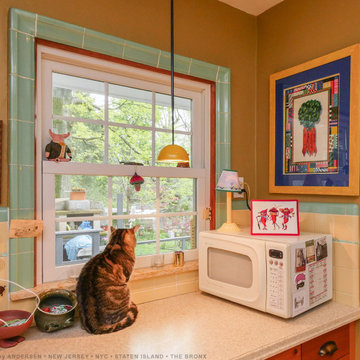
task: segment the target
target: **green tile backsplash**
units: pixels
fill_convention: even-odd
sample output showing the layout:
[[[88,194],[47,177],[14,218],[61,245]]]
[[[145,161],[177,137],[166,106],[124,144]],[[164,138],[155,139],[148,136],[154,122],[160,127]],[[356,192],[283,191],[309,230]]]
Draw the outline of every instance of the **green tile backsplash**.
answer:
[[[299,202],[299,212],[318,213],[328,214],[343,215],[359,215],[359,209],[357,204],[339,203],[331,203],[309,202],[310,203],[304,202]]]
[[[9,209],[5,207],[0,207],[0,222],[7,222],[9,218]]]
[[[34,239],[32,238],[11,238],[9,241],[9,251],[10,255],[15,255],[19,253],[26,252],[34,252]]]
[[[9,210],[9,218],[12,219],[34,219],[35,212],[33,208],[31,209],[22,209],[14,208]]]
[[[27,288],[30,288],[34,286],[34,272],[29,270],[34,268],[34,252],[25,252],[12,255],[9,256],[10,264],[9,268],[10,272],[10,280],[14,281]],[[15,286],[11,286],[9,291],[14,291],[21,290]]]

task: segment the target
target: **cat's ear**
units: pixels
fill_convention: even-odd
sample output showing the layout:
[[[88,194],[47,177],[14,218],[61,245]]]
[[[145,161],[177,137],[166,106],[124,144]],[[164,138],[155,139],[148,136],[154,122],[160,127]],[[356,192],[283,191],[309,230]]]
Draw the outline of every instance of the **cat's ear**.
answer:
[[[138,230],[139,230],[140,226],[139,224],[137,225],[134,227],[133,228],[135,234]]]
[[[116,231],[116,229],[112,226],[110,227],[111,233],[112,233]]]

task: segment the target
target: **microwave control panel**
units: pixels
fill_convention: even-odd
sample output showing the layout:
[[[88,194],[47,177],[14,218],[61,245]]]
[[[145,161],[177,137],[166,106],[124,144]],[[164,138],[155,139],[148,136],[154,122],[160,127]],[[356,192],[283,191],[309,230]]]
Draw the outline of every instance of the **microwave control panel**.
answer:
[[[267,295],[266,304],[268,312],[280,313],[284,313],[286,305],[285,297],[287,289],[286,288],[286,270],[287,266],[285,257],[284,250],[270,247],[271,248],[267,248],[267,254],[266,258],[267,266]]]

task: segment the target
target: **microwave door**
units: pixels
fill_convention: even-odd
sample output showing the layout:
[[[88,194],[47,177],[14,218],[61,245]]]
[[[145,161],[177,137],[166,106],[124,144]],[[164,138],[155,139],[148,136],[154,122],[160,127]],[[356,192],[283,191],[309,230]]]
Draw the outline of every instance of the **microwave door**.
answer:
[[[223,234],[212,235],[211,237],[200,234],[199,249],[199,289],[241,304],[265,311],[265,297],[266,289],[265,249],[263,241],[250,241],[246,238],[230,236]]]

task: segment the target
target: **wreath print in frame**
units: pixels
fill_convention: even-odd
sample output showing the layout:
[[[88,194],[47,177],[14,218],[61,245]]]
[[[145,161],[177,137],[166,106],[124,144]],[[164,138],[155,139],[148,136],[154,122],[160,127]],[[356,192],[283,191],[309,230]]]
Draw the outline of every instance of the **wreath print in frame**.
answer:
[[[358,138],[359,101],[355,96],[359,89],[359,44],[350,47],[272,75],[270,79],[270,150],[269,188],[272,193],[359,195],[359,168],[357,159],[359,144]]]

